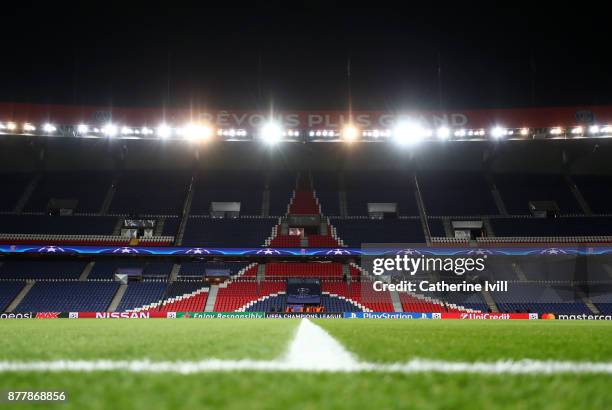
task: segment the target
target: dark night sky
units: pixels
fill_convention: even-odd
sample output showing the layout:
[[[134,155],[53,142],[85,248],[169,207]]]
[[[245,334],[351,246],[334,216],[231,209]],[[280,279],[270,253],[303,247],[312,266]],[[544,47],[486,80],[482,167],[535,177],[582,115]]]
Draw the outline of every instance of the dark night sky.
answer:
[[[0,91],[0,100],[11,101],[128,106],[206,106],[220,108],[266,108],[272,100],[277,108],[306,109],[343,109],[347,107],[347,59],[351,59],[353,106],[357,109],[439,108],[438,61],[441,69],[441,105],[446,108],[474,108],[598,104],[612,104],[612,65],[610,41],[612,34],[606,11],[595,5],[574,4],[566,9],[540,13],[528,8],[449,8],[442,6],[428,10],[361,9],[335,8],[324,1],[306,8],[286,10],[273,6],[239,9],[115,9],[99,4],[97,9],[62,8],[56,5],[26,9],[7,9],[3,4]]]

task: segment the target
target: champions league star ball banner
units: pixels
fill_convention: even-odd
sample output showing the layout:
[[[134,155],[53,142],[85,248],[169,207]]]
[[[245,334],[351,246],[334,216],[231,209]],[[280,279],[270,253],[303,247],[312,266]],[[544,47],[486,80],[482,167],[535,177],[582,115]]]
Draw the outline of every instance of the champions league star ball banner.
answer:
[[[468,248],[456,253],[451,249],[441,252],[435,248],[424,248],[409,244],[365,244],[362,248],[362,267],[367,273],[360,283],[361,295],[363,299],[389,304],[389,291],[396,292],[405,311],[416,308],[433,311],[477,313],[495,311],[516,314],[543,313],[566,314],[579,312],[596,313],[585,301],[589,298],[596,307],[600,303],[603,310],[612,300],[612,254],[599,248],[579,247],[524,248],[513,251],[506,248]],[[384,255],[375,255],[379,249],[389,249]]]

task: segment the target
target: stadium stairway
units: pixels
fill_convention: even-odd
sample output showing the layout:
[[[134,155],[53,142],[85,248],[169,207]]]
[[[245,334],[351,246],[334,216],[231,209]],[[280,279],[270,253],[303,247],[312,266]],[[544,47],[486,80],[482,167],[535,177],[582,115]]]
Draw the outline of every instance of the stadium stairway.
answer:
[[[108,308],[109,313],[110,312],[115,312],[117,308],[121,302],[126,291],[128,286],[127,284],[121,284],[117,290]]]

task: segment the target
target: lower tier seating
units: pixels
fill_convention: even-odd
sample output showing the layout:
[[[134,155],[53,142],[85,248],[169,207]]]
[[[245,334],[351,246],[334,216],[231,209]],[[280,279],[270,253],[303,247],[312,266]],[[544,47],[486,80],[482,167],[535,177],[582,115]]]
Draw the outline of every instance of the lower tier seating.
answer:
[[[18,281],[11,281],[9,282],[4,282],[0,283],[0,312],[3,312],[15,298],[24,286],[24,282]]]
[[[285,290],[286,286],[285,281],[265,281],[260,283],[250,280],[239,280],[229,283],[223,287],[220,286],[218,291],[214,309],[216,311],[234,311],[242,307],[248,303],[261,297],[280,292]]]
[[[129,283],[126,291],[121,301],[116,310],[119,311],[125,311],[139,308],[152,303],[158,302],[162,299],[166,286],[166,282],[157,281],[153,282],[135,282]]]
[[[266,266],[266,277],[331,277],[342,278],[343,273],[342,268],[342,264],[338,263],[268,263]]]
[[[55,282],[37,281],[14,311],[21,312],[41,312],[50,311],[54,312],[69,311],[106,311],[110,304],[114,295],[117,291],[119,284],[114,282],[81,282],[77,281],[65,282]]]

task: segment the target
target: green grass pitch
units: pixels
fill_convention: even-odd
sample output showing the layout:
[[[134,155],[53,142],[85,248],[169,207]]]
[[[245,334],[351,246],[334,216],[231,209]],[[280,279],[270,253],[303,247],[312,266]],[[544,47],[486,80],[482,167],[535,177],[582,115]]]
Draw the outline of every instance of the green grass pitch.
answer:
[[[169,373],[149,374],[116,372],[64,373],[27,372],[0,373],[0,390],[66,390],[70,402],[62,404],[0,404],[0,409],[107,409],[273,409],[440,408],[577,409],[610,408],[612,401],[612,376],[564,374],[550,375],[493,375],[426,373],[405,374],[383,373],[278,373],[242,371],[238,372],[215,372],[185,375]],[[300,321],[292,319],[158,320],[112,320],[8,320],[0,322],[0,361],[92,360],[105,359],[198,360],[207,358],[268,360],[283,355]],[[388,363],[406,361],[414,357],[452,361],[492,361],[502,359],[525,359],[612,362],[612,323],[599,322],[521,321],[345,320],[321,319],[313,320],[361,360]]]

